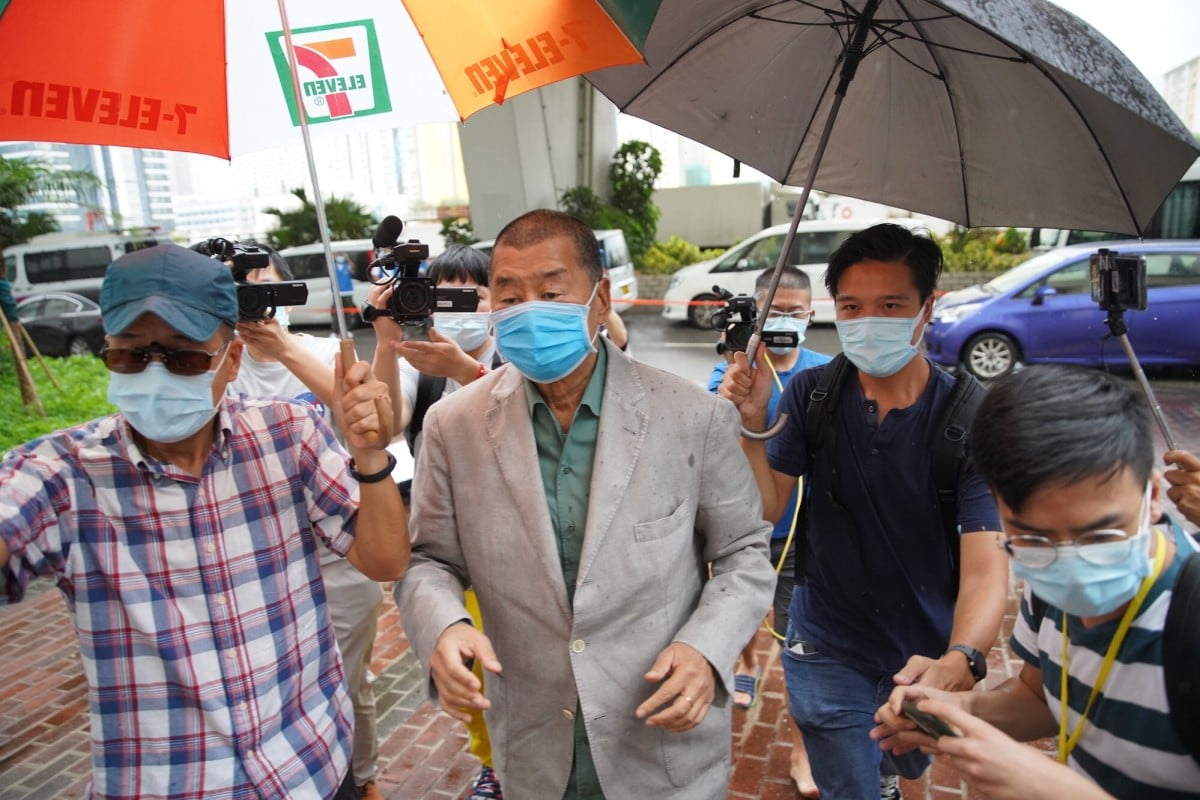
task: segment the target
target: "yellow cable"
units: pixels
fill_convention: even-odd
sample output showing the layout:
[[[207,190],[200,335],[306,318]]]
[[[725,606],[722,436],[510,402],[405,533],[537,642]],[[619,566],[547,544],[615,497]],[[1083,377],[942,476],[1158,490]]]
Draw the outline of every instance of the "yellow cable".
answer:
[[[791,547],[795,533],[802,496],[801,492],[803,485],[803,476],[797,478],[797,502],[794,509],[789,532],[775,570],[778,579]],[[777,387],[782,394],[783,386],[769,354],[764,354],[766,363],[770,370]],[[764,618],[763,627],[772,637],[781,642],[785,641],[785,635],[780,635]]]

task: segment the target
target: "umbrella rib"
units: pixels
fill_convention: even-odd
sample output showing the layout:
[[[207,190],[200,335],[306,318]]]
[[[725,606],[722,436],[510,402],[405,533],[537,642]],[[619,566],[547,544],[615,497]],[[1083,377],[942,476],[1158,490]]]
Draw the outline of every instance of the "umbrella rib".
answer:
[[[929,56],[937,66],[940,73],[940,79],[945,88],[954,125],[954,131],[958,157],[962,201],[966,227],[971,227],[971,207],[965,171],[962,167],[963,160],[961,129],[957,107],[950,82],[946,77],[944,67],[936,51],[928,49]],[[919,20],[911,13],[905,0],[897,0],[897,4],[900,8],[909,18],[913,26],[921,35],[919,41],[929,47],[924,38],[924,30],[921,24],[929,20]]]

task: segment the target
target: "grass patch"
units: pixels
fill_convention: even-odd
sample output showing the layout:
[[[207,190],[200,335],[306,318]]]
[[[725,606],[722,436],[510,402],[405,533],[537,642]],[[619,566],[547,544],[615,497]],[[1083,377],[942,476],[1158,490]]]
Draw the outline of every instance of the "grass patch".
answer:
[[[107,400],[108,372],[99,358],[91,356],[44,359],[63,390],[54,388],[36,359],[29,359],[28,366],[47,414],[43,417],[38,415],[35,409],[25,407],[22,400],[10,346],[0,330],[0,452],[6,452],[15,446],[50,432],[75,425],[111,413],[116,410]]]

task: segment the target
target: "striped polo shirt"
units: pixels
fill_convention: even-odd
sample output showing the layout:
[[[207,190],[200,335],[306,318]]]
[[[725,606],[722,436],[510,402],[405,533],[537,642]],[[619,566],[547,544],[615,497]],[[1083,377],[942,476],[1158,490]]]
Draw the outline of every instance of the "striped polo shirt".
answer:
[[[1117,798],[1195,798],[1200,790],[1200,766],[1193,760],[1171,721],[1164,679],[1162,635],[1174,583],[1184,557],[1197,548],[1195,542],[1179,528],[1163,533],[1174,536],[1178,553],[1156,580],[1126,636],[1068,762],[1073,769],[1084,774]],[[1062,610],[1047,605],[1040,621],[1034,616],[1031,591],[1026,585],[1010,647],[1029,664],[1041,670],[1045,700],[1057,723],[1061,721]],[[1069,730],[1073,730],[1086,706],[1110,642],[1121,620],[1115,619],[1088,629],[1073,615],[1069,620],[1068,670]]]

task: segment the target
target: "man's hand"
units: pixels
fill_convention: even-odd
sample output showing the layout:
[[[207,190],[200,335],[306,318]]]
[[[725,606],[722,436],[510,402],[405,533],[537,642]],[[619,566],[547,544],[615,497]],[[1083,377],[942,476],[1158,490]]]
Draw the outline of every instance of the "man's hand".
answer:
[[[1112,797],[1093,782],[1030,746],[1018,742],[988,723],[966,712],[955,704],[927,700],[918,703],[918,709],[936,716],[958,730],[959,736],[945,736],[937,738],[930,749],[940,755],[961,774],[971,788],[994,800],[1038,800],[1067,797],[1083,800],[1100,800]]]
[[[958,651],[952,651],[935,660],[924,656],[917,655],[911,656],[904,668],[893,676],[893,680],[898,686],[919,685],[950,691],[962,691],[972,689],[976,683],[965,655]]]
[[[901,714],[901,705],[906,702],[916,703],[921,709],[923,700],[937,699],[943,704],[964,706],[970,692],[956,693],[946,692],[922,686],[897,686],[890,695],[888,701],[876,711],[875,721],[879,724],[868,733],[871,739],[877,741],[883,750],[900,755],[919,748],[926,752],[937,752],[935,739],[917,729],[916,725]]]
[[[718,389],[718,395],[731,401],[738,407],[743,423],[747,427],[765,426],[767,410],[772,393],[772,376],[769,370],[761,367],[766,350],[761,344],[758,351],[758,367],[751,366],[745,352],[734,352]]]
[[[391,440],[393,415],[386,384],[374,377],[368,362],[358,361],[352,364],[348,370],[344,368],[342,358],[338,358],[335,370],[335,387],[337,403],[334,410],[347,444],[358,461],[359,452],[372,450],[383,451]],[[358,463],[359,471],[364,474],[376,471],[366,464]]]
[[[681,642],[673,642],[659,654],[652,667],[643,677],[650,682],[662,682],[658,689],[634,711],[636,718],[645,720],[648,726],[681,732],[691,729],[702,721],[715,695],[715,677],[711,666],[705,657],[692,647]]]
[[[428,342],[416,341],[401,341],[394,346],[397,353],[405,358],[411,366],[421,373],[437,377],[446,377],[465,385],[475,378],[479,369],[479,362],[463,351],[455,341],[439,333],[436,328],[430,328]]]
[[[487,710],[491,704],[482,693],[482,683],[471,671],[468,662],[477,659],[487,671],[498,674],[503,670],[489,640],[483,633],[467,623],[457,623],[447,628],[439,637],[430,660],[430,669],[437,691],[440,705],[447,714],[466,723],[471,721],[472,709]]]
[[[1164,455],[1164,463],[1178,467],[1165,472],[1163,476],[1171,486],[1166,493],[1168,497],[1192,524],[1200,525],[1200,458],[1184,450],[1171,450]]]
[[[254,321],[239,321],[236,327],[239,335],[254,351],[277,360],[282,360],[292,341],[287,330],[274,318],[268,318]]]
[[[377,341],[377,349],[390,348],[394,349],[403,339],[402,327],[395,321],[386,315],[378,315],[371,323],[375,332]],[[394,283],[381,284],[376,284],[368,291],[367,304],[376,309],[385,310],[395,287]]]

